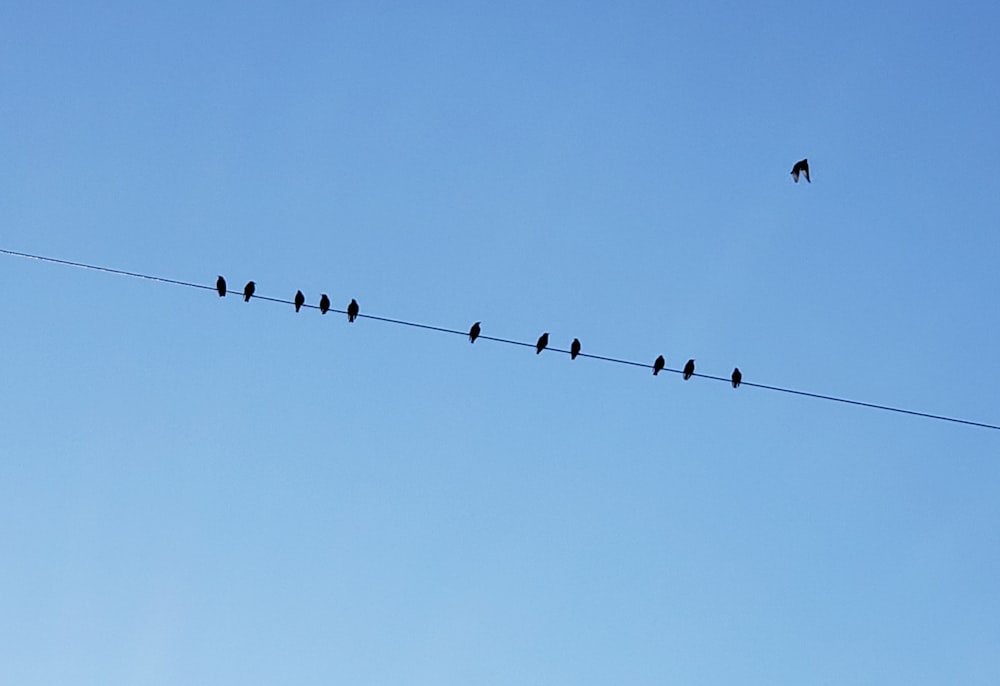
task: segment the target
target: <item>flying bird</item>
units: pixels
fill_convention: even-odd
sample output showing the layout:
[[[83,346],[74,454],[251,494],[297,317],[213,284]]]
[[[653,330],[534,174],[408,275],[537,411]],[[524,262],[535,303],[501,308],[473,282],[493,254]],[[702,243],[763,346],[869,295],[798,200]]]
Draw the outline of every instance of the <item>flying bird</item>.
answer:
[[[300,308],[305,302],[305,297],[301,290],[298,290],[295,297],[294,304],[296,312],[299,312]]]
[[[695,359],[689,359],[685,366],[683,370],[683,377],[685,381],[691,378],[695,371]]]
[[[243,292],[245,302],[249,302],[255,291],[255,285],[254,281],[249,281],[246,285]]]
[[[474,343],[476,339],[477,339],[481,332],[481,322],[477,321],[471,326],[469,333],[469,337],[470,343]]]
[[[571,347],[571,359],[575,359],[580,352],[581,348],[581,344],[578,338],[574,338]]]
[[[319,305],[321,314],[326,314],[330,307],[330,300],[328,296],[324,292],[321,296]]]
[[[355,299],[352,299],[351,303],[348,305],[347,312],[349,322],[354,322],[359,313],[359,305]]]
[[[548,332],[546,332],[541,335],[537,341],[536,346],[536,354],[540,354],[546,347],[548,343]]]
[[[665,365],[665,358],[661,355],[656,358],[653,367],[653,376],[658,375],[658,373],[664,369]]]
[[[742,374],[738,367],[733,369],[731,380],[732,378],[732,387],[735,389],[739,387],[741,383],[742,379]]]
[[[220,297],[225,297],[227,290],[227,285],[225,280],[223,276],[219,275],[217,280],[216,287],[218,293]]]
[[[798,184],[800,173],[804,174],[806,181],[811,183],[808,163],[808,159],[802,159],[794,164],[791,173],[795,182]]]

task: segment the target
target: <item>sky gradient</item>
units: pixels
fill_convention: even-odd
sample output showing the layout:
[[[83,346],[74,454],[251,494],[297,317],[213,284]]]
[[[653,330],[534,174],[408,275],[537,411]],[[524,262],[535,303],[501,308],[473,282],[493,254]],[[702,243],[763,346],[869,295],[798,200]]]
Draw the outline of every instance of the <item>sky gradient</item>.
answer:
[[[0,255],[0,684],[348,684],[990,684],[1000,683],[1000,432],[840,405],[567,356],[304,310]],[[996,3],[451,3],[101,3],[10,3],[0,23],[0,247],[211,285],[223,273],[234,292],[252,278],[261,296],[330,295],[333,306],[462,330],[481,319],[483,334],[532,342],[544,331],[563,350],[578,336],[586,353],[683,366],[726,377],[737,364],[748,380],[1000,424],[997,310],[1000,184],[990,166],[1000,153]],[[807,156],[813,183],[792,183],[791,164]]]

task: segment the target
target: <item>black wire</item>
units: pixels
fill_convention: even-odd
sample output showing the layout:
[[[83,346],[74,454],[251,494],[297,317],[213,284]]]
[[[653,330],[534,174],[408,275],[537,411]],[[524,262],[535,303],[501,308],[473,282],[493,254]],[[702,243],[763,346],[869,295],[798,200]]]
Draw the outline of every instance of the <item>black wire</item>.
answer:
[[[102,272],[116,274],[158,282],[208,290],[216,290],[214,286],[209,286],[138,273],[65,260],[3,249],[0,249],[0,253],[30,259],[70,266]]]
[[[741,385],[755,388],[913,416],[1000,431],[999,425],[928,413],[823,394],[747,381],[742,381]],[[212,291],[216,290],[215,285],[205,285],[94,265],[9,250],[0,248],[0,253],[12,256],[137,278],[158,282]],[[387,323],[467,337],[469,332],[398,319],[361,313],[357,317]],[[577,356],[623,365],[651,369],[653,365],[624,359],[581,352]],[[510,345],[532,348],[537,344],[480,334],[477,339],[487,340]],[[286,305],[294,305],[294,301],[254,294],[251,298]],[[692,376],[730,384],[732,379],[695,372]],[[569,350],[546,347],[547,351],[571,355]],[[682,375],[682,370],[664,367],[663,371]],[[347,314],[346,310],[329,308],[328,312]],[[319,310],[319,306],[306,303],[302,307]],[[237,291],[231,291],[234,296],[243,296]]]

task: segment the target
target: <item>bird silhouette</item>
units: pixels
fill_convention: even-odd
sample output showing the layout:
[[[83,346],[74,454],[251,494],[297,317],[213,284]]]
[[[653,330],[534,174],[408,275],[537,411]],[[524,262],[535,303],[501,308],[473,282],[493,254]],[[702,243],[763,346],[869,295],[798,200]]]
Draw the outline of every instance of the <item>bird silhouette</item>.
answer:
[[[741,383],[742,379],[742,374],[738,367],[733,369],[731,380],[732,378],[732,387],[735,389],[739,387]]]
[[[330,307],[330,300],[326,293],[321,295],[319,306],[321,314],[326,314]]]
[[[548,332],[546,332],[541,335],[537,341],[536,346],[536,354],[540,354],[546,347],[548,343]]]
[[[656,358],[653,367],[653,376],[658,375],[658,373],[664,369],[665,365],[665,358],[661,355]]]
[[[216,287],[218,293],[220,297],[225,297],[227,290],[227,285],[225,280],[223,276],[219,275],[217,280]]]
[[[352,299],[351,303],[348,305],[347,312],[349,322],[354,322],[359,313],[359,306],[356,300]]]
[[[795,182],[798,184],[800,173],[804,174],[806,181],[811,183],[808,163],[808,159],[802,159],[794,164],[791,173]]]
[[[695,371],[695,359],[689,359],[685,366],[683,370],[683,377],[685,381],[691,378]]]
[[[249,281],[246,285],[243,292],[245,302],[249,302],[255,291],[255,285],[254,281]]]
[[[481,322],[477,321],[471,326],[469,333],[469,337],[470,343],[474,343],[476,339],[477,339],[481,332]]]
[[[571,359],[575,359],[580,352],[581,348],[581,344],[579,340],[575,337],[571,345]]]
[[[294,304],[296,312],[299,312],[301,307],[305,302],[305,297],[301,290],[298,290],[295,296]]]

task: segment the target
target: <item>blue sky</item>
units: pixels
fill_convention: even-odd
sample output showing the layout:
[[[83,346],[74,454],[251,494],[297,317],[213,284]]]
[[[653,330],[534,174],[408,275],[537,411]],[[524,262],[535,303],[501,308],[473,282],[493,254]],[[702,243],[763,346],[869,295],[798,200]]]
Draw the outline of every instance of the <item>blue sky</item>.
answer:
[[[1000,433],[647,371],[406,328],[254,301],[1,256],[0,682],[21,684],[328,683],[381,684],[996,684],[1000,678]],[[738,364],[746,379],[994,423],[1000,421],[996,304],[1000,183],[990,168],[1000,152],[996,4],[767,2],[747,3],[359,3],[273,4],[11,3],[0,22],[0,247],[213,285],[219,273],[237,290],[251,278],[266,297],[329,294],[338,309],[356,297],[364,312],[464,330],[482,319],[484,334],[530,341],[546,330],[560,349],[579,336],[585,352],[678,366],[693,356],[702,372],[726,376]],[[792,183],[789,168],[808,156],[814,183]]]

